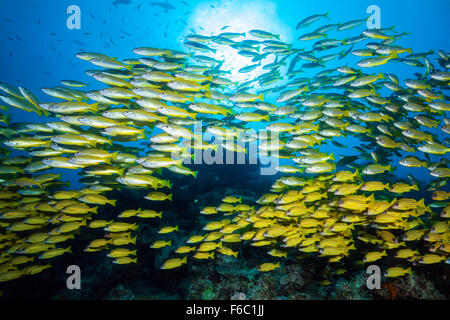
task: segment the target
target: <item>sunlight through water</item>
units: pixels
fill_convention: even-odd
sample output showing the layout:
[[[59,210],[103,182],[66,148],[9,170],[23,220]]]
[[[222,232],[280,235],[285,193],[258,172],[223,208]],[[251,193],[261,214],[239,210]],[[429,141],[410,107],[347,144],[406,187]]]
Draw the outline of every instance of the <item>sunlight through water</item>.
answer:
[[[280,35],[280,40],[285,42],[290,41],[292,37],[290,29],[281,20],[278,16],[276,4],[270,1],[259,0],[253,1],[247,1],[245,4],[230,1],[222,1],[222,6],[213,8],[210,2],[205,2],[198,5],[191,17],[188,24],[190,27],[186,29],[186,34],[190,34],[194,33],[208,36],[213,35],[218,35],[224,32],[232,32],[243,33],[253,29],[258,29],[268,31],[272,33]],[[228,46],[212,46],[212,48],[217,49],[216,53],[212,53],[204,54],[220,61],[225,61],[220,70],[230,70],[229,78],[240,83],[257,77],[267,71],[260,66],[248,73],[240,73],[239,70],[244,67],[255,64],[250,57],[245,57],[237,54],[237,50],[232,49]],[[261,41],[266,40],[256,38],[247,33],[246,35],[247,39],[253,39]],[[264,60],[264,64],[272,62],[274,60],[269,58]],[[243,36],[233,40],[244,40]]]

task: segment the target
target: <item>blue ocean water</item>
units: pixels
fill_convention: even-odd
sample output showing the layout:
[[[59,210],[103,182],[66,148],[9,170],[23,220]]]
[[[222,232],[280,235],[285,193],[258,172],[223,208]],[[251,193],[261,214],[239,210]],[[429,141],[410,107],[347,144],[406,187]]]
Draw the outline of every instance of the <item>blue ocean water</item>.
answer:
[[[406,48],[411,48],[416,52],[449,50],[450,40],[444,34],[449,27],[448,16],[450,5],[448,1],[435,0],[425,4],[420,1],[323,1],[312,3],[305,1],[181,1],[170,1],[168,6],[162,1],[61,1],[51,0],[43,2],[30,0],[25,2],[4,1],[0,2],[0,27],[3,43],[0,59],[2,71],[2,80],[16,86],[20,85],[31,90],[42,102],[49,98],[39,89],[46,87],[57,86],[62,79],[76,79],[90,84],[89,90],[99,89],[103,86],[84,73],[89,69],[94,69],[88,62],[77,59],[74,54],[84,51],[97,52],[122,59],[136,56],[131,51],[138,46],[146,46],[184,50],[183,39],[192,32],[207,35],[220,33],[222,28],[227,27],[224,31],[235,32],[245,32],[252,29],[262,29],[279,34],[282,41],[299,45],[296,39],[304,30],[295,30],[296,24],[302,19],[313,14],[330,12],[331,24],[368,17],[367,9],[374,4],[380,8],[382,28],[394,27],[399,32],[407,32],[411,34],[400,39],[397,44]],[[20,121],[39,122],[48,120],[35,114],[13,109],[11,122]],[[389,71],[404,80],[413,77],[413,68],[403,64],[390,64]],[[81,29],[71,29],[66,26],[72,12],[66,10],[72,5],[79,6],[81,17]],[[231,63],[230,67],[235,74],[248,60]],[[413,171],[418,178],[429,178],[425,168]],[[349,137],[336,140],[357,145],[358,141]],[[410,171],[399,167],[399,174],[404,178]],[[350,63],[356,63],[359,57],[346,57]],[[78,187],[77,178],[69,175],[69,179]],[[327,67],[338,67],[340,62],[332,62]],[[373,71],[383,70],[382,66]],[[364,30],[364,25],[357,30]]]
[[[247,32],[252,29],[261,29],[280,35],[280,40],[299,48],[311,46],[297,41],[299,36],[308,31],[312,31],[321,24],[334,23],[366,18],[371,15],[366,10],[373,5],[379,6],[381,16],[381,28],[395,27],[395,31],[409,33],[394,43],[399,46],[412,49],[414,53],[433,51],[450,52],[449,23],[450,2],[445,0],[434,0],[425,3],[417,0],[379,1],[354,0],[332,1],[261,0],[185,1],[174,0],[146,1],[141,0],[91,1],[28,0],[24,2],[0,1],[0,33],[2,44],[0,55],[1,72],[0,80],[16,87],[22,86],[32,91],[40,101],[55,101],[40,90],[45,87],[59,86],[62,79],[78,80],[89,84],[88,90],[97,90],[106,87],[84,73],[97,67],[75,57],[78,52],[96,52],[121,59],[138,57],[131,50],[143,46],[187,51],[183,43],[186,36],[193,33],[205,35],[217,34],[221,32]],[[242,59],[227,51],[219,52],[214,57],[228,61],[224,66],[232,71],[230,77],[236,81],[243,82],[261,74],[261,68],[245,76],[237,71],[248,64],[248,60]],[[416,69],[402,63],[390,63],[389,65],[372,68],[371,73],[387,72],[397,75],[401,82],[415,77],[414,72],[424,72],[425,68]],[[406,182],[410,173],[425,187],[432,179],[426,168],[408,168],[398,165],[400,157],[394,156],[392,162],[397,168],[395,175]],[[320,151],[333,152],[336,158],[340,156],[359,155],[353,148],[362,143],[351,135],[334,139],[349,147],[345,149],[328,144],[320,147]],[[48,122],[49,118],[11,108],[11,122]],[[297,22],[313,14],[329,12],[329,20],[322,20],[319,24],[300,30],[296,30]],[[72,14],[66,10],[73,5],[78,6],[81,14],[81,29],[68,29],[68,20]],[[53,170],[63,174],[63,180],[71,182],[71,188],[77,189],[85,186],[78,182],[78,171]],[[349,55],[344,61],[353,67],[361,58]],[[347,34],[354,37],[367,27],[363,24]],[[319,70],[305,70],[300,77],[313,77]],[[342,63],[338,60],[327,63],[327,68],[338,68]],[[438,130],[430,130],[442,140],[446,138],[446,134]],[[267,95],[267,101],[275,101],[276,95]],[[251,124],[257,130],[267,124]],[[431,155],[431,161],[441,158]],[[331,31],[328,37],[338,36]],[[288,160],[282,160],[280,164],[287,164]],[[139,148],[140,144],[130,144]],[[432,193],[422,193],[429,197]],[[443,158],[450,159],[447,153]]]

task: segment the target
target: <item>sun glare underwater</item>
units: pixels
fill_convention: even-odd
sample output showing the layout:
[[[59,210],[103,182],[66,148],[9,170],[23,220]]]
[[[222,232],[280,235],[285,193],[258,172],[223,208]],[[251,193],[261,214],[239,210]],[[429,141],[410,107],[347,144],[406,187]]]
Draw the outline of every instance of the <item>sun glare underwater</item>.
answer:
[[[2,35],[0,99],[0,300],[41,299],[87,300],[96,299],[236,299],[430,299],[447,300],[450,296],[450,190],[449,49],[449,1],[356,1],[230,0],[200,1],[179,0],[51,1],[1,2],[0,26]]]

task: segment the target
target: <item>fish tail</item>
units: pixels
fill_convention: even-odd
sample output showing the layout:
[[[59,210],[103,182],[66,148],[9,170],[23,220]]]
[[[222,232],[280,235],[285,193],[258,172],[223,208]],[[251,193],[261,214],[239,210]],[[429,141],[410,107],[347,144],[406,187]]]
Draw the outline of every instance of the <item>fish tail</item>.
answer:
[[[117,170],[119,171],[118,172],[119,176],[123,176],[126,169],[127,168],[121,168]]]
[[[417,202],[417,206],[425,207],[424,202],[424,198],[421,199],[421,200]]]
[[[212,96],[210,92],[206,92],[205,94],[204,92],[204,96],[209,99],[211,99]]]
[[[258,98],[259,99],[264,102],[264,94],[263,93],[259,95]]]
[[[167,198],[169,201],[172,201],[172,198],[173,194],[172,193],[168,195]]]
[[[116,206],[116,204],[117,200],[112,200],[109,202],[112,206]]]
[[[398,58],[398,55],[396,51],[394,51],[388,56],[388,60],[396,58]]]
[[[187,264],[187,256],[185,256],[181,261],[182,264]]]
[[[394,205],[394,203],[398,200],[395,198],[390,202],[390,206]]]
[[[98,102],[93,104],[90,106],[90,109],[95,112],[98,112],[99,103]]]
[[[112,153],[110,157],[111,159],[117,161],[117,159],[119,154],[118,150],[117,152]]]
[[[166,124],[168,123],[168,117],[160,117],[160,121]]]
[[[366,199],[369,200],[370,202],[374,202],[375,200],[374,194],[373,193]]]

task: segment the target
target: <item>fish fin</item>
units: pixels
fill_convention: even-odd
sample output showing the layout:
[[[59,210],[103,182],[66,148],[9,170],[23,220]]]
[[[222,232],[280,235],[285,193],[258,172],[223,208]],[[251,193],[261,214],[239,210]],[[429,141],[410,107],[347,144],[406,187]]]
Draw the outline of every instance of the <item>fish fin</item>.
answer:
[[[170,201],[172,201],[172,198],[173,194],[172,193],[168,195],[167,199]]]

